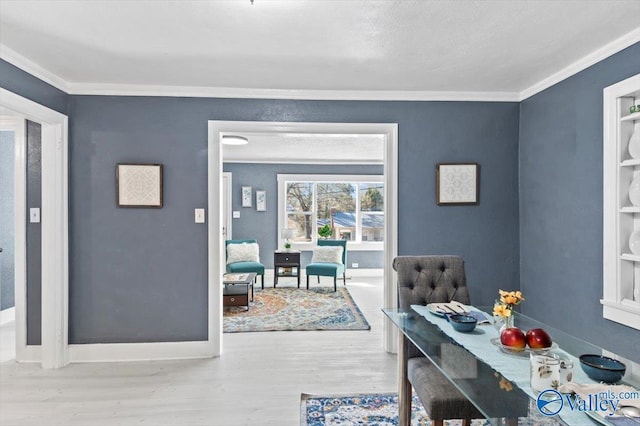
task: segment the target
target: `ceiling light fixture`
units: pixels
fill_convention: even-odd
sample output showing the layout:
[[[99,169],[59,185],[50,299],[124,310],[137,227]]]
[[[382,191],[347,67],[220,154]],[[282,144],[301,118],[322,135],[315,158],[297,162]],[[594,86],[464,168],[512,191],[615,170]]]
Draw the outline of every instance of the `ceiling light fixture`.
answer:
[[[222,144],[227,145],[245,145],[249,143],[248,138],[242,136],[236,135],[224,135],[222,138]]]

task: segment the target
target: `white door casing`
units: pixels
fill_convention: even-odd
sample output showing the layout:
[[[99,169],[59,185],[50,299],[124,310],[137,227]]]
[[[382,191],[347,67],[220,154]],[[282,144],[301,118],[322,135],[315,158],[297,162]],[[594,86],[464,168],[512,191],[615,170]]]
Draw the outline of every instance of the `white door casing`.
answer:
[[[223,242],[224,243],[222,216],[222,160],[221,137],[223,133],[328,133],[351,134],[375,134],[384,136],[385,223],[384,254],[384,307],[390,308],[397,307],[396,286],[392,269],[392,261],[397,255],[397,216],[398,194],[397,190],[398,128],[397,123],[326,123],[280,122],[218,121],[208,121],[208,207],[209,211],[208,230],[208,252],[209,266],[208,270],[209,306],[209,343],[213,357],[222,354],[222,302],[220,278],[224,270]],[[384,349],[389,352],[397,352],[397,332],[389,320],[384,321]]]
[[[29,348],[26,344],[26,242],[24,238],[26,230],[26,146],[23,136],[16,140],[16,315],[16,355],[18,361],[41,361],[43,368],[61,368],[69,362],[68,349],[68,162],[68,120],[67,116],[0,87],[0,108],[42,125],[42,194],[41,217],[42,243],[42,339],[40,347]]]

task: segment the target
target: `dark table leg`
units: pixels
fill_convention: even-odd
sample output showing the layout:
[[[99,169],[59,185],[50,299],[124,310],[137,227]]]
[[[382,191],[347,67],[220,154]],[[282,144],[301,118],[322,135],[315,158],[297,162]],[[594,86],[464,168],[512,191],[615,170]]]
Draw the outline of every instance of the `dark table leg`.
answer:
[[[411,412],[412,386],[408,380],[407,369],[407,361],[406,356],[409,343],[401,331],[399,333],[398,358],[398,382],[399,386],[398,391],[399,421],[399,426],[410,426],[411,422]]]

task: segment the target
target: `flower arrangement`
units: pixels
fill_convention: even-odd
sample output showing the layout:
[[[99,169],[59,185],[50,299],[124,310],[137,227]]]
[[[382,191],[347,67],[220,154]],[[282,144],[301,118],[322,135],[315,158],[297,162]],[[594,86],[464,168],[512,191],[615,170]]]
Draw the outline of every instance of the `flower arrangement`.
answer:
[[[525,300],[520,291],[512,291],[510,292],[502,290],[499,290],[500,300],[494,305],[493,314],[500,317],[507,318],[512,316],[512,311],[514,307],[518,305]]]

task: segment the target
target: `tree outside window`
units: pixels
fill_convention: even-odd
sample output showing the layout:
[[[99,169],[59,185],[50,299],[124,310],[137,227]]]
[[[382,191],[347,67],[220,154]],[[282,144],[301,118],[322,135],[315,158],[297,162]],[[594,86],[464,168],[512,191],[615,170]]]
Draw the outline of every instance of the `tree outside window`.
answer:
[[[360,242],[378,242],[383,241],[384,217],[384,185],[380,182],[316,182],[286,182],[286,210],[287,218],[286,227],[296,229],[296,236],[291,239],[295,242],[311,242],[317,235],[317,230],[327,224],[332,228],[333,233],[329,238],[343,239]]]

